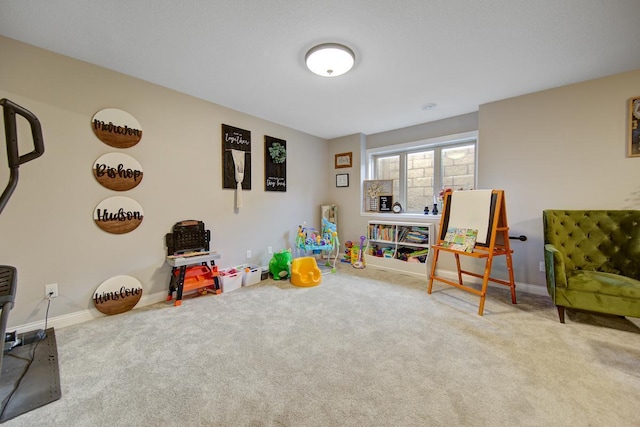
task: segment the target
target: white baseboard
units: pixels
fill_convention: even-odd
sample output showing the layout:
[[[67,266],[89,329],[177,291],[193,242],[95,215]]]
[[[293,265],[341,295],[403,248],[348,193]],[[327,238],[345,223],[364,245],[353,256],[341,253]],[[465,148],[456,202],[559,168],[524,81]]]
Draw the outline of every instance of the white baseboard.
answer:
[[[47,326],[59,329],[65,327],[86,322],[106,315],[94,308],[54,317],[48,319]],[[143,295],[133,310],[139,308],[167,300],[167,291],[148,295]],[[15,331],[20,334],[45,328],[45,320],[39,321],[8,328],[8,330]]]
[[[47,327],[61,328],[89,321],[106,315],[94,308],[50,318],[47,323]],[[134,309],[165,301],[167,296],[167,292],[159,292],[149,295],[143,295]],[[516,287],[517,291],[543,296],[547,295],[546,287],[520,282],[516,282]],[[14,330],[19,334],[41,329],[45,328],[45,321],[41,321],[20,325],[14,328],[8,328],[12,331]],[[437,274],[449,279],[456,280],[458,276],[456,272],[445,270],[437,270]],[[474,283],[481,283],[481,279],[472,277],[467,282]],[[500,287],[504,286],[490,282],[490,286]]]
[[[516,282],[516,290],[530,294],[542,296],[546,296],[548,295],[546,287],[522,282]],[[441,270],[440,269],[436,270],[436,275],[452,280],[457,281],[457,272],[453,271],[445,270]],[[474,277],[465,275],[464,279],[466,283],[482,284],[482,279]],[[505,288],[505,286],[494,282],[489,282],[489,286],[501,288]]]

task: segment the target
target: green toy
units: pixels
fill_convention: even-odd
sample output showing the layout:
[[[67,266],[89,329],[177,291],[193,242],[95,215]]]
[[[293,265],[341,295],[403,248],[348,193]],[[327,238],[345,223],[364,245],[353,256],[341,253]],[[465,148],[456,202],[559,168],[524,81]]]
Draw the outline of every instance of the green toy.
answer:
[[[291,271],[292,256],[291,249],[283,249],[282,251],[274,253],[272,258],[269,263],[269,270],[275,280],[285,279],[290,277]]]

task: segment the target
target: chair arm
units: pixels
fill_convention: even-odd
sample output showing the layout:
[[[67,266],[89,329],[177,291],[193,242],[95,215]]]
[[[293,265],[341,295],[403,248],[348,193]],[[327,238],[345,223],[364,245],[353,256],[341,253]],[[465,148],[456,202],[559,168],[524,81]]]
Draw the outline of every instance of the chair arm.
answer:
[[[553,244],[544,244],[544,250],[546,277],[548,291],[551,297],[555,300],[555,288],[567,288],[567,281],[564,258],[559,250]]]

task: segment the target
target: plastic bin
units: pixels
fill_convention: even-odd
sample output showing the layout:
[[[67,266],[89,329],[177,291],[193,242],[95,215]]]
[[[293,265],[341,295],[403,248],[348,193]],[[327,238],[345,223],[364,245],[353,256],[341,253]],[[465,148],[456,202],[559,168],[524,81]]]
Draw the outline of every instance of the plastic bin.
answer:
[[[230,268],[221,270],[219,274],[219,278],[221,285],[222,291],[223,293],[232,291],[240,288],[242,284],[243,271],[235,268]]]
[[[244,272],[242,280],[242,286],[250,286],[259,283],[261,279],[261,272],[262,274],[261,268],[256,265],[248,265],[244,267]]]

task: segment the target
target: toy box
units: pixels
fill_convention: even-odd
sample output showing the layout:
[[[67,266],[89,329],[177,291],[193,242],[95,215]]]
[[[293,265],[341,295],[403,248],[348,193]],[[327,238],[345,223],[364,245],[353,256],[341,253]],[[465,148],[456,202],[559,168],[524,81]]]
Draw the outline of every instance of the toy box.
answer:
[[[222,269],[219,274],[219,278],[222,290],[223,293],[232,291],[240,288],[242,284],[243,272],[242,270],[238,270],[235,268]]]
[[[261,275],[262,271],[261,267],[254,265],[244,265],[244,271],[242,281],[242,286],[250,286],[259,283],[261,279]]]

